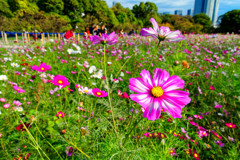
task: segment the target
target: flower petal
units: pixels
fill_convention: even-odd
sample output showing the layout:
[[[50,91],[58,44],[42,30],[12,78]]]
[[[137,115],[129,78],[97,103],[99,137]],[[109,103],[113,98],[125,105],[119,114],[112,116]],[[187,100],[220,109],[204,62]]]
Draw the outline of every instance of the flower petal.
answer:
[[[154,87],[152,78],[151,77],[150,72],[144,69],[143,69],[140,74],[140,75],[142,78],[142,79],[149,88],[153,88]]]
[[[173,76],[172,76],[169,78],[168,79],[162,86],[162,87],[165,93],[166,92],[171,91],[171,90],[182,89],[184,88],[184,82],[186,82],[179,77],[175,75]]]
[[[153,28],[157,33],[159,29],[159,26],[155,19],[153,18],[150,19],[150,20],[153,25]]]
[[[166,80],[167,82],[167,80],[169,77],[169,73],[166,71],[162,69],[156,68],[154,72],[153,81],[155,86],[161,86]]]
[[[191,98],[189,97],[189,93],[184,91],[179,90],[175,90],[173,91],[165,92],[164,95],[164,99],[171,101],[176,101],[174,102],[180,105],[186,105],[190,103],[191,102]]]
[[[157,38],[158,37],[158,33],[155,31],[150,27],[149,29],[145,28],[142,28],[141,32],[139,33],[143,36],[152,36],[153,38]]]
[[[132,100],[140,104],[142,107],[147,108],[150,104],[152,102],[153,98],[151,95],[152,94],[147,93],[145,94],[131,94],[130,96],[131,100]]]
[[[150,92],[150,87],[149,89],[143,80],[142,82],[142,79],[138,77],[139,78],[130,78],[129,81],[129,89],[135,92],[140,93],[146,93]]]
[[[161,114],[161,109],[160,104],[157,98],[154,98],[154,99],[146,109],[143,114],[143,117],[148,118],[146,119],[151,120],[153,121],[159,118]]]
[[[182,116],[181,114],[182,110],[183,109],[180,109],[184,107],[177,106],[166,100],[164,98],[160,98],[160,103],[161,107],[165,109],[165,110],[169,112],[170,115],[174,118],[181,118]]]

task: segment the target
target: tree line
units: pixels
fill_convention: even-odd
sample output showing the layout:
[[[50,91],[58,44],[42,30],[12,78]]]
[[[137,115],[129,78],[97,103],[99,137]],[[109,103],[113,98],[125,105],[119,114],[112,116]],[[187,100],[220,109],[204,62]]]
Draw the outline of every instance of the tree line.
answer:
[[[77,32],[83,32],[85,27],[91,26],[92,24],[105,25],[109,31],[114,30],[120,30],[122,29],[127,32],[131,30],[139,30],[143,27],[152,26],[149,20],[152,16],[161,25],[170,27],[171,30],[180,30],[185,33],[193,33],[191,32],[200,33],[225,32],[239,32],[240,28],[240,10],[233,10],[219,17],[220,27],[216,29],[212,27],[211,19],[206,15],[202,13],[193,16],[182,16],[166,14],[166,15],[158,13],[158,8],[156,4],[152,2],[144,2],[134,5],[132,9],[124,8],[119,2],[110,8],[104,0],[0,0],[0,31],[25,31],[32,32],[36,30],[39,32],[63,32],[74,27]]]

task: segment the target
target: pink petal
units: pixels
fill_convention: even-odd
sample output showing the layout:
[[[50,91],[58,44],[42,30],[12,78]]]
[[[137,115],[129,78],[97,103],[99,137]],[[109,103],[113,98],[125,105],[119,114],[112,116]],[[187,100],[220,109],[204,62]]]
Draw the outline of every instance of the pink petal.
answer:
[[[181,115],[182,109],[180,108],[184,108],[180,106],[176,106],[168,101],[162,98],[160,98],[161,106],[162,108],[166,109],[173,118],[180,118],[183,116]]]
[[[184,80],[183,80],[179,77],[175,75],[173,76],[171,76],[162,86],[162,87],[165,93],[166,92],[171,91],[171,90],[182,89],[184,88]]]
[[[150,92],[150,90],[145,83],[141,78],[130,78],[129,81],[129,89],[135,92],[140,93],[145,93]]]
[[[148,118],[146,119],[151,120],[153,121],[159,118],[161,114],[161,109],[160,104],[157,98],[155,98],[149,106],[148,106],[143,114],[143,117]]]
[[[154,87],[153,82],[151,77],[150,72],[144,69],[143,69],[140,74],[140,75],[142,78],[142,79],[149,88],[153,88]]]
[[[150,20],[153,25],[153,28],[157,33],[159,29],[159,26],[155,19],[153,18],[150,19]]]
[[[167,80],[169,77],[169,73],[166,71],[165,70],[156,68],[154,72],[153,81],[156,87],[157,86],[161,86],[166,80],[167,82]]]
[[[145,108],[148,107],[153,100],[154,98],[150,95],[152,94],[148,94],[149,93],[145,94],[131,94],[130,96],[131,100],[132,100],[138,103],[143,107]]]

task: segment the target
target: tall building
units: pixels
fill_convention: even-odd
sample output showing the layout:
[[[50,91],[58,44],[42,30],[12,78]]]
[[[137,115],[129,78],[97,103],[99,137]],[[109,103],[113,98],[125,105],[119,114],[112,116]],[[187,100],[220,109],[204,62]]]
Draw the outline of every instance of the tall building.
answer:
[[[182,16],[182,10],[175,10],[174,14],[175,12],[175,15],[179,15]]]
[[[115,6],[116,4],[116,2],[114,0],[112,3],[112,6]]]
[[[170,12],[163,12],[163,15],[170,14]]]
[[[187,11],[187,15],[192,16],[193,16],[193,9],[188,9]]]
[[[209,16],[212,22],[213,26],[216,26],[216,22],[218,17],[216,16],[218,15],[219,3],[220,0],[195,0],[194,12],[194,16],[195,15],[199,13],[204,13]]]

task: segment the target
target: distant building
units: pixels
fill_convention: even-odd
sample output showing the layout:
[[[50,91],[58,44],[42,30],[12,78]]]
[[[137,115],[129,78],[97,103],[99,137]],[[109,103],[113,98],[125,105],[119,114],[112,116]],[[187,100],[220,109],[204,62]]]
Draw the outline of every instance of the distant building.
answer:
[[[112,3],[112,6],[115,6],[116,4],[116,2],[114,0]]]
[[[193,16],[193,9],[188,9],[187,11],[187,15],[192,16]]]
[[[212,22],[213,26],[216,26],[216,22],[218,17],[216,16],[218,15],[219,3],[220,0],[195,0],[194,12],[194,16],[195,15],[199,13],[204,13],[209,16]]]
[[[182,15],[182,10],[175,10],[174,14],[177,15],[183,16]]]
[[[170,12],[163,12],[163,15],[170,14]]]

